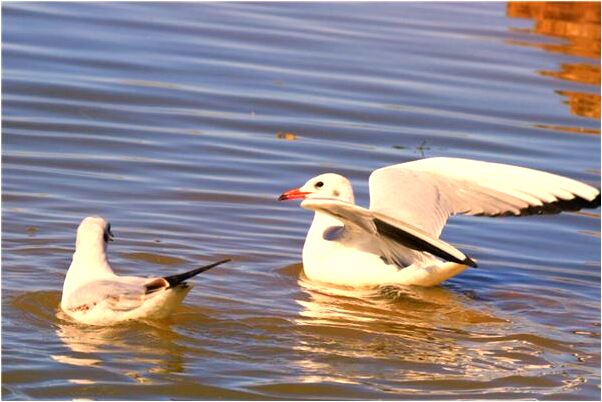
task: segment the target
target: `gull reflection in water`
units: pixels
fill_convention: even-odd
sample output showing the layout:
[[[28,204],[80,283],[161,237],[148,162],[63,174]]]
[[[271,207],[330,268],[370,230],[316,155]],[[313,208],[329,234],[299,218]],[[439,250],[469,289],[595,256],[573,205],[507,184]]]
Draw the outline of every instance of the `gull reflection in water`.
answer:
[[[301,308],[295,321],[301,334],[295,347],[304,356],[311,355],[311,359],[298,359],[297,364],[304,374],[302,381],[313,382],[318,380],[343,383],[373,381],[375,372],[379,373],[378,380],[394,382],[467,378],[473,376],[490,378],[500,374],[493,361],[489,371],[486,361],[477,364],[476,360],[487,359],[488,352],[480,349],[482,344],[477,338],[490,332],[502,330],[509,322],[497,317],[468,297],[441,287],[429,288],[407,287],[386,287],[363,290],[332,287],[309,281],[301,272],[298,283],[304,295],[296,300]],[[412,387],[405,383],[404,390],[410,392]]]
[[[130,322],[119,325],[102,327],[85,325],[73,321],[62,312],[57,312],[56,332],[57,336],[68,349],[67,353],[51,355],[52,359],[60,363],[83,367],[103,367],[122,368],[121,373],[142,383],[147,383],[152,381],[140,372],[146,372],[150,374],[159,373],[178,373],[183,371],[182,347],[178,346],[175,342],[179,336],[170,327],[170,323],[166,321]],[[79,378],[70,381],[79,384],[95,383],[94,379],[83,379]]]
[[[442,287],[423,288],[418,287],[385,286],[374,289],[359,289],[336,287],[311,281],[301,273],[298,283],[307,298],[296,302],[304,308],[300,312],[299,324],[326,323],[333,325],[358,325],[362,327],[361,323],[368,323],[385,326],[379,329],[387,330],[394,329],[391,325],[399,329],[404,325],[419,328],[432,329],[444,326],[449,329],[456,328],[460,329],[472,324],[506,322],[480,307],[476,307],[476,302],[464,294],[459,294]]]

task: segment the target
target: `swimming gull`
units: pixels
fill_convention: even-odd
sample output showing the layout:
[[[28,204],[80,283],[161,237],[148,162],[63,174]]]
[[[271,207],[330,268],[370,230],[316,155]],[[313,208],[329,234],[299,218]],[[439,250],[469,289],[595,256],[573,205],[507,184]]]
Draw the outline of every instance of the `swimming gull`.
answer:
[[[162,318],[170,314],[188,293],[192,286],[185,281],[196,275],[230,260],[226,259],[176,275],[148,278],[132,276],[119,276],[114,273],[107,256],[108,242],[113,240],[110,223],[98,215],[84,218],[77,229],[76,249],[64,282],[61,304],[62,311],[77,321],[93,325],[107,325],[126,320],[148,318]]]
[[[554,213],[600,207],[600,191],[592,186],[564,177],[536,170],[503,164],[456,158],[436,157],[389,166],[374,171],[369,177],[370,203],[369,209],[355,205],[352,185],[346,177],[332,173],[322,174],[307,181],[302,187],[284,192],[278,200],[302,199],[301,207],[315,211],[314,218],[306,238],[302,255],[305,274],[309,279],[344,286],[365,287],[389,284],[433,286],[460,273],[469,267],[477,267],[476,261],[455,247],[439,238],[448,217],[458,214],[489,216],[517,216]]]

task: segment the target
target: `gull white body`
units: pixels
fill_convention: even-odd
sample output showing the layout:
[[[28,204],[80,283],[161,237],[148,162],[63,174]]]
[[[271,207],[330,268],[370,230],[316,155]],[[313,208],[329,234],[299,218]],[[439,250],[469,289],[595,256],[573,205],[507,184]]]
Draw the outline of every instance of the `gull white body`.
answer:
[[[430,259],[426,258],[419,263],[410,265],[402,269],[397,265],[385,262],[381,256],[380,251],[367,235],[359,241],[355,239],[350,243],[346,242],[324,240],[323,236],[325,231],[332,227],[342,227],[344,223],[322,212],[316,212],[305,241],[302,254],[304,273],[309,279],[341,286],[358,287],[372,287],[389,284],[404,285],[433,286],[464,271],[470,266],[451,262],[443,262],[435,258]],[[412,253],[411,249],[406,252]]]
[[[434,286],[462,272],[477,263],[457,249],[439,238],[448,217],[457,214],[495,216],[539,214],[600,207],[600,190],[575,180],[540,171],[514,166],[456,158],[431,158],[386,167],[376,170],[370,177],[370,209],[355,206],[352,186],[348,179],[337,174],[327,173],[308,180],[301,188],[288,191],[281,195],[280,200],[302,199],[301,206],[316,212],[306,238],[302,255],[305,275],[312,280],[348,287],[372,287],[384,285],[403,285]]]
[[[170,281],[170,277],[160,277],[148,278],[129,276],[119,276],[114,273],[107,258],[107,243],[110,233],[110,226],[107,221],[100,217],[87,217],[81,222],[77,232],[76,249],[64,282],[61,303],[61,309],[68,315],[79,322],[95,325],[108,325],[127,320],[147,318],[163,318],[170,314],[182,301],[191,288],[187,283]],[[220,262],[207,267],[215,266]]]

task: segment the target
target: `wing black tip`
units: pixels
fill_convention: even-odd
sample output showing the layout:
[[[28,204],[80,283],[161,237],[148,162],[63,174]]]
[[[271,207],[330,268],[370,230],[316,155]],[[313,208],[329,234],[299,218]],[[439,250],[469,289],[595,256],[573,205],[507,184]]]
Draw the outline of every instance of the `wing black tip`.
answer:
[[[585,209],[594,209],[600,207],[601,203],[601,195],[599,191],[597,196],[592,200],[588,200],[579,196],[576,196],[569,200],[564,200],[560,199],[550,203],[545,203],[540,206],[530,206],[521,210],[519,216],[532,215],[555,214],[563,212],[573,212]]]
[[[591,200],[589,208],[596,208],[601,206],[601,196],[600,189],[598,189],[598,194],[596,198],[592,201]]]

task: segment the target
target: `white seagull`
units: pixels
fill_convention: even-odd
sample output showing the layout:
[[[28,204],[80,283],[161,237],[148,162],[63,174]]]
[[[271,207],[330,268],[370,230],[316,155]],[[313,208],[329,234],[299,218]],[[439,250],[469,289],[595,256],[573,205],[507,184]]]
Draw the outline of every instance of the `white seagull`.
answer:
[[[316,211],[304,244],[302,257],[305,275],[311,280],[349,287],[372,287],[389,284],[404,285],[433,286],[462,272],[467,268],[477,266],[475,261],[453,246],[438,238],[449,216],[457,214],[489,216],[513,216],[554,213],[600,207],[600,191],[592,186],[564,177],[528,168],[466,159],[437,157],[389,166],[375,170],[369,177],[370,203],[369,209],[355,205],[352,185],[346,177],[332,173],[322,174],[307,181],[302,187],[284,192],[278,200],[302,199],[301,207]]]
[[[113,238],[110,223],[98,215],[84,218],[77,229],[76,249],[64,282],[61,304],[62,311],[77,321],[93,325],[108,325],[127,320],[149,318],[161,318],[167,316],[184,298],[191,288],[186,280],[213,267],[229,261],[229,258],[181,274],[163,277],[155,277],[147,278],[131,276],[119,276],[114,273],[109,263],[106,252],[108,244]]]

